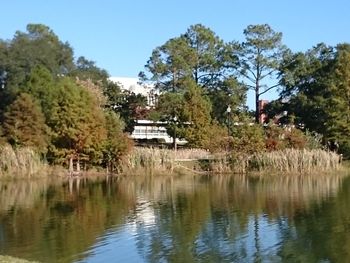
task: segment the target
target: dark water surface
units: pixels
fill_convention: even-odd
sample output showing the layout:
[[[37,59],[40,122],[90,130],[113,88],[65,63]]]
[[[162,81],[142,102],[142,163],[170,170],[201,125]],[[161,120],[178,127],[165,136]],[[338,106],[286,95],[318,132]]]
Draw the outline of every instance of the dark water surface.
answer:
[[[266,178],[250,178],[238,176],[187,176],[178,177],[157,177],[78,179],[62,182],[50,182],[43,180],[8,182],[0,182],[0,254],[45,262],[350,262],[350,178],[337,176],[321,176]]]

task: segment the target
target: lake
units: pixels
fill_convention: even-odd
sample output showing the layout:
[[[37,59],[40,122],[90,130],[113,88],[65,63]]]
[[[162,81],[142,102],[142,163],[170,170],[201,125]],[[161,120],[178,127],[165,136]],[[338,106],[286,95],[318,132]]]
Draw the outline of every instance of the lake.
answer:
[[[187,176],[160,176],[119,178],[115,177],[87,178],[60,180],[0,181],[0,254],[13,256],[43,262],[350,262],[350,177],[333,175],[262,177],[185,175]]]

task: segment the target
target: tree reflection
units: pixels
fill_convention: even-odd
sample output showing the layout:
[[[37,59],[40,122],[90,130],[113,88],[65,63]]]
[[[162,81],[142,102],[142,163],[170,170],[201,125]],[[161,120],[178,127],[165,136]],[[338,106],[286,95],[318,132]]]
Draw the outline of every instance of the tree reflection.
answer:
[[[203,177],[162,178],[152,181],[143,178],[133,186],[143,190],[137,194],[150,201],[149,205],[155,213],[156,223],[149,228],[139,225],[137,238],[139,253],[150,262],[160,262],[164,261],[179,262],[205,261],[214,262],[230,262],[246,259],[250,261],[275,260],[278,246],[280,239],[291,226],[292,219],[297,215],[306,211],[336,193],[341,182],[341,178],[337,176],[260,178],[234,177]],[[268,250],[270,240],[264,236],[266,231],[273,231],[276,236],[272,242],[275,248]],[[149,191],[143,191],[146,184]]]
[[[282,259],[288,259],[294,262],[350,262],[350,253],[349,249],[350,245],[350,192],[350,178],[345,179],[339,194],[328,200],[320,204],[312,206],[306,213],[305,215],[297,214],[293,217],[292,222],[293,228],[289,228],[289,230],[282,233],[283,243],[280,249],[279,254]]]
[[[97,236],[101,235],[105,229],[111,226],[120,224],[130,207],[135,203],[132,195],[124,195],[118,191],[118,186],[111,182],[82,179],[79,183],[74,181],[74,189],[71,182],[61,182],[56,185],[50,185],[16,188],[17,182],[8,183],[5,189],[22,189],[23,193],[17,193],[16,203],[12,201],[10,191],[1,191],[2,198],[6,192],[10,198],[0,199],[11,201],[1,207],[0,216],[0,254],[7,254],[43,262],[70,262],[95,242]]]
[[[132,237],[135,242],[137,251],[143,260],[149,262],[212,262],[273,261],[291,258],[301,260],[341,259],[338,253],[348,260],[346,248],[349,242],[346,234],[350,225],[349,188],[349,180],[342,186],[340,193],[336,195],[343,178],[337,176],[291,177],[275,177],[253,178],[238,176],[208,176],[188,175],[177,177],[173,176],[118,178],[83,179],[52,183],[25,183],[15,182],[0,183],[0,254],[8,254],[34,260],[42,261],[69,262],[80,259],[88,260],[99,245],[97,240],[103,240],[101,247],[110,241],[111,235],[119,235],[117,229],[121,229]],[[112,260],[115,260],[120,252],[116,246]]]

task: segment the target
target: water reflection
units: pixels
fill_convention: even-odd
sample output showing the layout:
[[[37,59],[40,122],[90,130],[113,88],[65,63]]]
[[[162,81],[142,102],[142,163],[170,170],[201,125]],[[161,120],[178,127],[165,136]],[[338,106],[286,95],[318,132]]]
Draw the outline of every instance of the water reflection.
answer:
[[[335,195],[341,183],[340,177],[309,177],[299,178],[295,177],[267,178],[227,177],[187,177],[177,180],[166,178],[161,181],[153,181],[142,178],[132,182],[137,185],[136,190],[148,185],[149,191],[139,191],[137,195],[149,200],[153,200],[153,208],[159,220],[148,232],[142,226],[137,235],[138,249],[142,256],[150,262],[168,261],[173,262],[191,261],[228,262],[260,260],[274,261],[280,259],[277,252],[280,248],[281,236],[280,230],[286,227],[292,229],[291,223],[295,215],[307,211],[310,207],[322,203],[323,200]]]
[[[350,226],[349,184],[349,179],[344,180],[339,176],[277,177],[251,178],[239,176],[187,176],[167,177],[105,178],[72,180],[51,184],[46,181],[24,182],[0,182],[0,254],[7,254],[44,262],[104,262],[108,261],[121,262],[203,262],[282,261],[286,259],[305,261],[336,260],[348,255],[344,246],[348,241]],[[334,241],[340,244],[336,249],[330,243]]]

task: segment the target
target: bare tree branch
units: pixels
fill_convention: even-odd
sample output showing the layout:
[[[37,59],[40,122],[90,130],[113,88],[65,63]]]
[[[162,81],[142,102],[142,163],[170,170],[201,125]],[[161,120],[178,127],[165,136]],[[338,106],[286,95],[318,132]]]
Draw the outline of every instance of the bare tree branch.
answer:
[[[258,94],[259,96],[263,94],[264,94],[270,90],[279,86],[281,84],[278,84],[274,85],[270,87],[269,87],[263,91]]]
[[[255,79],[254,79],[247,74],[243,72],[240,72],[241,76],[242,75],[250,81],[255,84]]]
[[[276,69],[272,69],[272,70],[265,74],[261,76],[261,80],[262,79],[268,76],[274,72],[275,70],[276,72]]]

